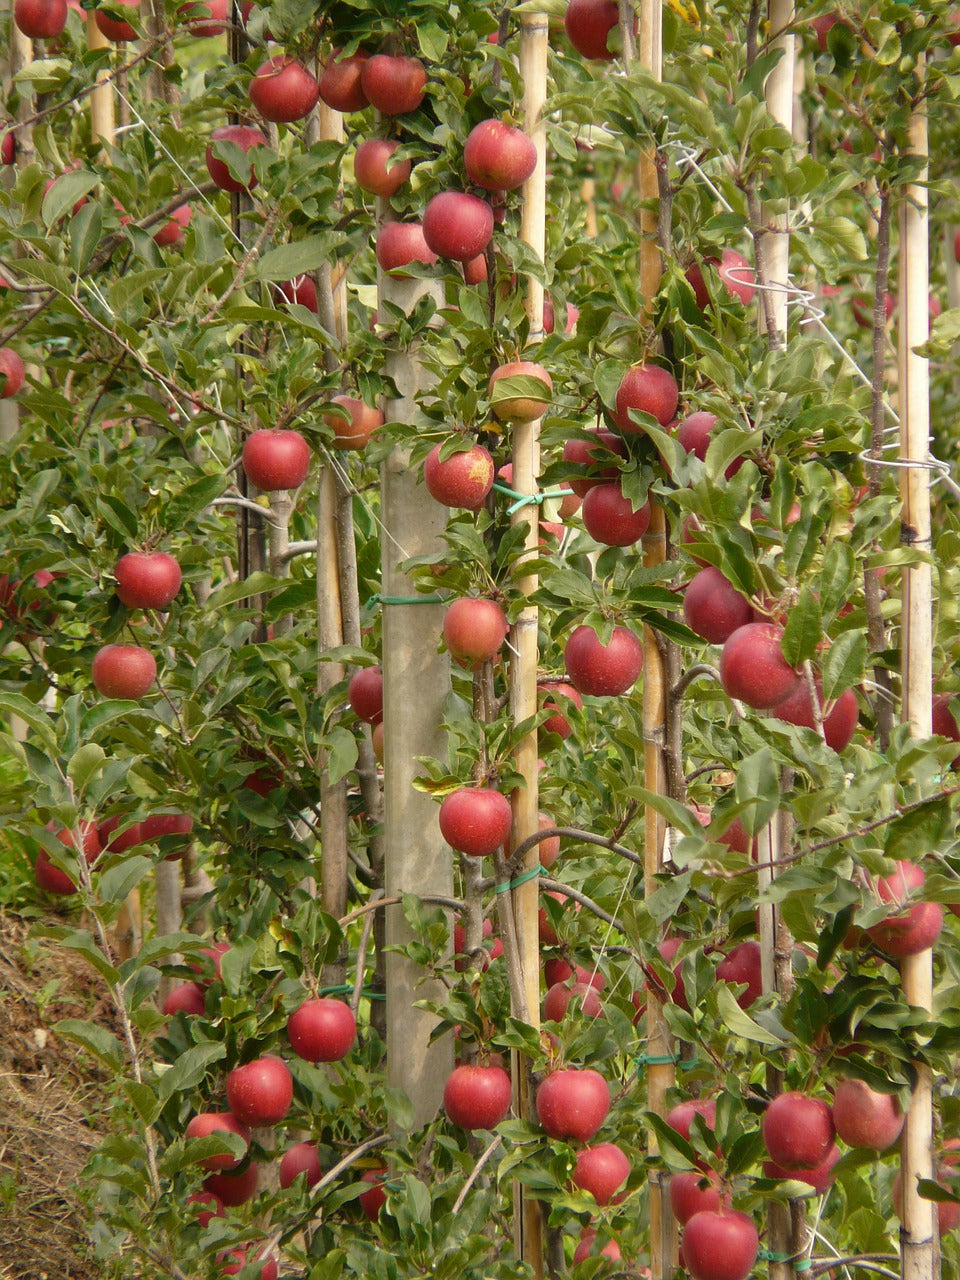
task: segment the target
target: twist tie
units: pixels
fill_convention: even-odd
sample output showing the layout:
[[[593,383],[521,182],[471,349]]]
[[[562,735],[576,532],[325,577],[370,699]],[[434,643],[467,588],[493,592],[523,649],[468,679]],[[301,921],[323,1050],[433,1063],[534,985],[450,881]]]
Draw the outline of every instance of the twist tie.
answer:
[[[409,597],[383,595],[378,593],[369,597],[368,604],[373,607],[377,604],[388,605],[411,605],[445,603],[447,598],[439,595],[420,595]]]
[[[678,1054],[662,1055],[651,1055],[643,1053],[636,1056],[635,1061],[639,1069],[645,1066],[675,1065],[683,1069],[691,1069],[699,1064],[699,1058],[682,1059]]]
[[[319,989],[318,994],[320,996],[350,994],[354,993],[352,984],[340,984],[342,985],[329,986]],[[373,991],[372,989],[364,988],[361,992],[362,997],[367,999],[382,1000],[386,1000],[386,993]]]
[[[503,484],[496,482],[493,486],[494,490],[515,499],[507,511],[508,516],[513,514],[527,505],[541,505],[546,500],[553,498],[562,498],[572,493],[572,489],[557,489],[542,491],[532,494],[524,495]]]
[[[495,892],[498,894],[507,892],[539,876],[543,870],[538,863],[536,866],[527,869],[509,881],[499,884],[495,886]]]
[[[761,1248],[758,1252],[758,1257],[766,1261],[778,1263],[785,1263],[789,1262],[793,1259],[794,1255],[774,1252]]]
[[[794,1270],[798,1272],[808,1271],[813,1266],[813,1257],[806,1257],[797,1259],[794,1263]]]

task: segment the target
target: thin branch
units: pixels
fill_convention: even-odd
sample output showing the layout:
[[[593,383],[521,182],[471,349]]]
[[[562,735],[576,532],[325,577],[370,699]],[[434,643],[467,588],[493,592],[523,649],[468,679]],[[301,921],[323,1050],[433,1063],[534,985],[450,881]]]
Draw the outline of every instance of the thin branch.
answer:
[[[502,1143],[502,1135],[496,1135],[478,1159],[460,1192],[452,1208],[454,1218],[462,1207],[471,1188],[476,1181],[484,1167],[497,1149]]]

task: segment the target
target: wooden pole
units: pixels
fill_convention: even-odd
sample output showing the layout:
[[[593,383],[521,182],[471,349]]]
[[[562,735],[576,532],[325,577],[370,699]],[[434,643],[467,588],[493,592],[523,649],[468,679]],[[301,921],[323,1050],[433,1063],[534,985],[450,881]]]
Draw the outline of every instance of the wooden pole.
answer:
[[[900,450],[901,472],[901,542],[929,553],[931,546],[929,449],[929,365],[916,351],[929,335],[929,228],[926,164],[915,180],[902,192],[899,213],[900,247],[900,307],[898,365],[901,412]],[[918,1179],[933,1179],[931,1073],[926,1066],[915,1062],[916,1081],[901,1140],[901,1167],[903,1194],[903,1225],[901,1235],[901,1264],[904,1280],[931,1280],[938,1272],[937,1212],[934,1203],[918,1195]],[[901,657],[903,689],[902,719],[915,737],[924,738],[931,734],[932,669],[932,592],[931,565],[924,563],[902,568]],[[912,1007],[932,1010],[932,950],[902,960],[901,981],[905,999]],[[926,110],[922,100],[914,109],[909,126],[907,152],[925,161],[929,153]],[[918,66],[918,83],[925,81],[925,66]]]
[[[115,138],[115,114],[113,89],[111,83],[100,83],[90,95],[91,136],[102,143],[105,149],[112,146]],[[92,11],[87,12],[87,33],[88,47],[91,51],[112,47],[97,25]],[[100,71],[97,77],[98,81],[105,80],[106,72]]]

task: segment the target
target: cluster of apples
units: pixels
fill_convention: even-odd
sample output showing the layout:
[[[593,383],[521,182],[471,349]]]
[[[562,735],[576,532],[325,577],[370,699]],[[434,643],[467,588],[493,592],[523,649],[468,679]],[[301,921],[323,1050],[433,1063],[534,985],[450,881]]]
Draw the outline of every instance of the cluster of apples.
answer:
[[[119,560],[114,570],[117,596],[128,609],[147,609],[164,610],[173,602],[182,585],[182,574],[179,564],[173,556],[163,552],[129,552]],[[150,650],[138,644],[108,644],[99,649],[93,660],[91,675],[97,691],[105,697],[139,701],[152,689],[157,675],[156,661]]]
[[[55,840],[66,849],[82,854],[87,864],[93,866],[104,853],[120,854],[143,845],[161,842],[166,860],[175,861],[183,857],[193,828],[193,818],[184,813],[162,813],[152,815],[138,822],[130,822],[118,816],[109,817],[98,823],[91,820],[81,821],[76,829],[64,828],[57,830],[51,827]],[[77,894],[77,885],[73,876],[55,864],[46,848],[41,847],[34,862],[34,873],[37,886],[47,892],[64,898]]]

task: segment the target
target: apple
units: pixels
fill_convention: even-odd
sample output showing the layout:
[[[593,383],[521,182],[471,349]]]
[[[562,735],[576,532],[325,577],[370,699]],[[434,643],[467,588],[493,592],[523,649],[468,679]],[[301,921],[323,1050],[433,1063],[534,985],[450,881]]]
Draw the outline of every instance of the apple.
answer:
[[[388,1173],[387,1168],[367,1169],[361,1177],[361,1181],[371,1184],[370,1189],[360,1193],[358,1200],[362,1211],[369,1220],[376,1221],[386,1201],[386,1194],[383,1187]]]
[[[943,907],[938,903],[921,901],[869,928],[865,931],[875,945],[892,957],[901,958],[918,954],[932,946],[941,933],[943,925]],[[923,888],[926,876],[917,864],[905,861],[897,861],[895,873],[878,879],[875,886],[877,895],[881,902],[903,905],[910,898],[913,890]]]
[[[664,997],[685,1011],[690,1011],[682,975],[682,960],[673,969],[672,974],[673,982],[672,989],[663,988],[657,980],[656,985]],[[656,947],[660,956],[667,964],[672,963],[683,942],[683,938],[676,936],[663,939]]]
[[[840,1079],[835,1089],[832,1109],[836,1133],[848,1146],[879,1151],[887,1150],[899,1138],[905,1117],[895,1096],[873,1090],[862,1080],[851,1078]]]
[[[700,570],[689,582],[684,592],[683,610],[685,622],[690,629],[712,644],[724,644],[734,632],[751,621],[754,615],[750,602],[714,567],[709,566]]]
[[[321,418],[334,432],[333,444],[336,449],[362,451],[375,431],[381,427],[385,420],[381,411],[366,404],[363,400],[347,395],[338,395],[333,397],[330,403],[343,409],[350,417],[346,422],[340,415],[321,413]]]
[[[469,285],[478,285],[488,278],[488,268],[485,252],[462,264],[465,282]]]
[[[324,68],[319,83],[319,96],[325,104],[335,110],[346,113],[361,110],[369,104],[362,87],[362,70],[369,55],[361,51],[347,57],[339,57],[340,51],[336,49]]]
[[[454,1068],[445,1083],[443,1094],[443,1107],[451,1123],[468,1130],[491,1130],[505,1118],[510,1110],[512,1094],[510,1077],[502,1067],[494,1065],[462,1065]]]
[[[192,816],[179,812],[155,814],[143,820],[140,825],[142,842],[157,842],[168,837],[187,837],[176,842],[168,841],[172,846],[166,853],[166,861],[177,861],[182,858],[188,849],[194,822]],[[229,949],[226,944],[219,944],[223,950]],[[217,975],[219,978],[219,961],[217,967]]]
[[[642,411],[653,416],[665,428],[674,418],[679,400],[679,387],[672,373],[658,365],[642,363],[628,370],[622,380],[616,396],[616,406],[613,417],[618,428],[625,434],[643,434],[643,425],[632,420],[629,415],[632,410]]]
[[[363,667],[350,678],[347,691],[348,700],[352,709],[360,720],[371,725],[381,723],[383,713],[383,679],[382,670],[379,666]]]
[[[543,301],[543,332],[547,335],[554,333],[555,323],[555,310],[552,298],[549,294],[545,294]],[[580,309],[567,302],[564,306],[564,331],[568,336],[575,331]]]
[[[263,1243],[249,1245],[225,1251],[217,1256],[222,1276],[238,1275],[242,1272],[256,1280],[276,1280],[279,1274],[277,1261],[272,1255],[262,1256]]]
[[[249,1131],[232,1112],[201,1112],[190,1119],[185,1131],[186,1140],[203,1138],[218,1133],[232,1133],[242,1138],[247,1149],[249,1147],[250,1137]],[[246,1154],[236,1157],[227,1152],[206,1157],[201,1163],[201,1168],[208,1172],[233,1171],[244,1159]]]
[[[755,292],[755,275],[746,258],[736,250],[726,247],[722,252],[719,260],[712,258],[706,259],[705,264],[715,269],[728,294],[737,298],[746,305],[751,301]],[[694,263],[686,272],[686,278],[693,290],[697,304],[701,311],[705,311],[710,305],[710,297],[700,263]]]
[[[570,682],[580,693],[595,696],[608,696],[626,693],[633,685],[640,674],[643,664],[642,644],[635,634],[622,626],[615,626],[608,644],[603,644],[594,628],[584,624],[574,629],[566,643],[564,653],[565,669]]]
[[[546,906],[542,906],[538,913],[538,931],[540,943],[545,946],[555,946],[559,944],[559,939],[552,925]],[[569,900],[566,894],[559,891],[549,890],[543,894],[541,898],[550,898],[563,905]],[[574,910],[579,911],[579,903],[574,903]]]
[[[422,222],[416,221],[398,222],[388,221],[381,224],[376,239],[376,258],[383,271],[393,271],[415,262],[434,266],[438,260],[437,254],[427,245]]]
[[[287,1024],[287,1031],[291,1046],[298,1056],[311,1063],[339,1061],[349,1053],[356,1039],[356,1021],[352,1009],[343,1001],[324,996],[305,1001],[290,1017]]]
[[[211,134],[205,155],[206,165],[212,181],[222,190],[233,193],[254,190],[258,181],[251,165],[245,166],[245,180],[239,180],[232,175],[226,162],[215,155],[214,149],[217,142],[230,143],[238,147],[247,155],[256,148],[269,146],[268,140],[260,129],[240,124],[219,127]]]
[[[613,1143],[604,1143],[582,1149],[577,1154],[572,1180],[576,1187],[593,1195],[597,1205],[604,1206],[610,1204],[631,1173],[630,1161],[621,1149]]]
[[[464,145],[463,157],[466,174],[471,183],[493,192],[512,190],[522,185],[535,171],[537,160],[536,145],[524,132],[497,119],[487,119],[476,125],[471,131]]]
[[[951,702],[957,697],[956,693],[949,692],[940,694],[934,696],[932,706],[932,732],[949,740],[960,744],[960,728],[950,708]],[[953,768],[960,768],[960,745],[953,759]]]
[[[188,25],[189,33],[194,37],[211,38],[224,34],[227,29],[229,14],[229,0],[190,0],[177,8],[177,17],[183,23]]]
[[[937,1205],[938,1235],[942,1236],[960,1226],[960,1204],[950,1201],[939,1201]],[[939,1185],[951,1191],[955,1191],[952,1178],[943,1176],[955,1161],[955,1157],[944,1157],[942,1151],[934,1163],[934,1177]],[[902,1221],[903,1215],[902,1173],[898,1168],[891,1187],[891,1197],[895,1214]],[[957,1139],[952,1139],[944,1144],[944,1152],[955,1143]]]
[[[573,1262],[575,1266],[593,1256],[599,1256],[607,1258],[613,1261],[620,1261],[622,1256],[616,1241],[610,1240],[598,1252],[595,1247],[597,1235],[596,1229],[590,1228],[582,1228],[580,1239],[573,1255]]]
[[[453,849],[473,857],[487,856],[495,853],[509,837],[512,825],[512,812],[509,800],[501,793],[489,787],[464,786],[446,795],[440,805],[439,820],[441,834]]]
[[[292,280],[276,285],[277,289],[283,300],[289,304],[303,306],[315,314],[319,314],[319,306],[316,285],[313,279],[308,275],[300,275]]]
[[[733,947],[719,963],[716,970],[717,980],[738,984],[746,984],[746,989],[736,997],[737,1001],[741,1008],[748,1009],[762,994],[761,949],[757,941],[747,940]]]
[[[552,836],[541,840],[538,847],[538,853],[540,864],[544,869],[549,870],[556,862],[560,853],[560,836]],[[542,831],[554,829],[557,825],[549,814],[542,811],[538,812],[538,829]]]
[[[252,1161],[245,1169],[238,1173],[222,1172],[211,1174],[204,1180],[202,1186],[204,1191],[212,1193],[227,1207],[236,1207],[246,1203],[256,1195],[259,1179],[259,1166]]]
[[[852,316],[859,327],[869,329],[873,328],[874,296],[869,293],[861,293],[854,296],[851,304]],[[885,321],[890,321],[896,308],[896,299],[887,291],[883,300]]]
[[[564,18],[564,24],[567,36],[574,48],[586,59],[611,61],[617,54],[609,48],[608,39],[610,32],[617,29],[619,22],[619,9],[616,0],[568,0]]]
[[[384,750],[384,741],[385,729],[382,721],[373,726],[371,741],[375,758],[380,765],[383,766]]]
[[[249,96],[254,106],[266,120],[277,123],[289,123],[305,118],[315,107],[319,98],[319,83],[300,61],[289,55],[273,56],[259,67],[249,85]]]
[[[492,456],[483,446],[476,444],[467,449],[451,453],[448,457],[441,459],[442,444],[436,444],[423,463],[424,482],[430,495],[443,505],[475,511],[481,509],[494,484],[495,468]]]
[[[721,1208],[714,1210],[702,1210],[694,1214],[684,1226],[682,1249],[684,1266],[695,1280],[745,1280],[755,1265],[759,1248],[759,1238],[753,1218],[743,1212]]]
[[[167,221],[154,234],[153,238],[156,244],[161,247],[180,247],[184,240],[184,230],[190,223],[192,219],[192,210],[190,205],[186,204],[174,210]]]
[[[119,831],[121,822],[126,822],[125,818],[119,815],[115,815],[105,819],[99,824],[97,829],[99,842],[103,850],[114,853],[120,853],[125,852],[143,842],[142,826],[140,822],[128,823]]]
[[[225,1207],[220,1198],[209,1191],[195,1192],[187,1196],[185,1204],[190,1205],[195,1204],[204,1206],[194,1215],[201,1228],[206,1228],[214,1217],[223,1215]]]
[[[677,440],[688,454],[692,453],[702,461],[705,460],[712,433],[719,421],[718,416],[704,409],[690,414],[681,422],[677,431]],[[742,456],[738,456],[727,465],[724,472],[725,479],[730,479],[739,471],[746,459]]]
[[[433,197],[427,204],[423,217],[423,234],[428,248],[439,256],[456,261],[466,262],[485,252],[493,233],[493,211],[487,202],[472,194],[456,191],[444,191]]]
[[[13,15],[15,24],[23,34],[33,39],[50,39],[59,35],[65,28],[68,10],[66,0],[15,0]]]
[[[775,1163],[785,1169],[812,1169],[821,1164],[828,1154],[834,1139],[834,1123],[830,1106],[824,1101],[796,1091],[789,1091],[780,1094],[771,1101],[763,1115],[762,1134],[769,1155]]]
[[[648,528],[651,516],[651,509],[648,501],[635,509],[632,501],[623,495],[621,480],[592,486],[583,499],[582,518],[586,530],[595,541],[610,546],[622,547],[632,545],[639,541]]]
[[[545,1132],[551,1137],[575,1141],[587,1142],[594,1137],[606,1118],[610,1105],[609,1087],[602,1075],[590,1068],[563,1068],[549,1073],[537,1089],[535,1104],[539,1121]]]
[[[4,133],[0,139],[0,164],[11,166],[15,163],[17,152],[17,146],[16,135],[11,129]]]
[[[700,1116],[708,1129],[713,1130],[716,1120],[716,1099],[690,1099],[675,1105],[665,1116],[665,1123],[685,1140],[690,1142],[690,1132],[694,1117]]]
[[[604,482],[618,478],[621,472],[615,462],[607,462],[611,454],[623,458],[627,457],[626,445],[621,437],[610,431],[600,429],[587,432],[589,438],[573,437],[564,442],[562,457],[563,461],[578,467],[590,467],[591,475],[575,475],[567,477],[565,482],[579,497],[585,497],[591,488]]]
[[[509,626],[506,615],[500,604],[493,600],[473,597],[463,597],[454,601],[447,607],[443,622],[443,637],[450,653],[466,670],[477,671],[485,662],[494,660],[499,654],[506,638]]]
[[[22,388],[25,378],[25,366],[19,354],[12,348],[5,346],[0,348],[0,375],[4,380],[2,390],[0,390],[0,398],[6,399],[15,396]]]
[[[180,589],[183,580],[180,567],[174,556],[161,552],[149,553],[129,552],[120,558],[114,570],[117,596],[126,607],[164,609],[173,601]]]
[[[787,663],[782,650],[783,629],[772,622],[751,622],[735,630],[724,643],[719,664],[721,684],[727,695],[759,710],[771,710],[795,693],[801,681],[801,674]]]
[[[538,681],[541,709],[551,710],[552,714],[545,720],[541,727],[544,731],[554,733],[564,739],[569,738],[573,730],[564,713],[564,703],[569,700],[578,710],[582,710],[583,702],[580,691],[571,684],[561,681]],[[563,699],[559,704],[557,698]]]
[[[729,1197],[721,1191],[716,1174],[711,1171],[681,1171],[672,1175],[669,1181],[669,1197],[674,1216],[680,1225],[685,1225],[695,1213],[708,1210],[715,1212],[725,1205],[729,1205]]]
[[[367,192],[389,200],[408,180],[411,172],[411,162],[403,159],[391,165],[391,159],[400,146],[400,142],[379,138],[365,140],[358,148],[354,158],[354,175],[358,185]]]
[[[399,115],[415,111],[424,99],[427,74],[422,62],[415,57],[378,54],[367,59],[362,66],[360,81],[363,92],[370,104],[386,115]]]
[[[117,43],[137,39],[137,32],[135,28],[130,22],[108,16],[102,9],[98,8],[94,10],[95,21],[98,28],[107,40]],[[131,16],[139,17],[140,10],[139,3],[128,3],[124,0],[111,0],[110,7],[116,11],[131,10]]]
[[[45,891],[62,896],[73,896],[77,891],[77,886],[72,878],[53,864],[45,848],[40,848],[35,862],[34,871],[37,885]],[[90,821],[80,823],[80,837],[85,859],[88,864],[94,863],[101,853],[101,846],[97,824]],[[64,828],[55,833],[57,839],[66,847],[72,849],[76,849],[76,839],[74,831]]]
[[[548,988],[573,978],[576,984],[586,986],[592,986],[599,991],[604,989],[606,979],[603,973],[593,968],[588,968],[579,964],[572,965],[561,956],[555,956],[545,961],[543,967],[545,981]]]
[[[252,1127],[276,1124],[284,1119],[292,1103],[293,1083],[289,1069],[283,1061],[274,1056],[264,1056],[233,1069],[227,1076],[226,1085],[227,1100],[231,1110],[238,1120]]]
[[[535,362],[518,360],[499,366],[490,377],[489,390],[492,411],[499,420],[505,422],[530,422],[542,417],[549,404],[553,389],[551,376],[544,366]],[[499,381],[518,376],[533,378],[544,385],[545,393],[542,397],[538,395],[516,395],[494,400],[494,388]]]
[[[206,1011],[205,994],[203,986],[195,982],[186,982],[174,987],[166,996],[162,1005],[162,1013],[166,1016],[172,1016],[180,1012],[190,1015],[204,1015]]]
[[[832,1144],[823,1160],[816,1166],[809,1168],[785,1168],[771,1160],[762,1162],[764,1177],[782,1179],[791,1179],[807,1183],[819,1195],[824,1195],[835,1178],[834,1167],[840,1158],[840,1152],[836,1145]]]
[[[603,1008],[593,984],[576,982],[571,984],[561,981],[552,985],[546,993],[543,1004],[543,1015],[545,1019],[558,1022],[562,1020],[571,1002],[575,1000],[584,1017],[591,1019],[603,1015]]]
[[[287,1189],[300,1174],[305,1174],[305,1186],[309,1188],[315,1185],[320,1179],[322,1175],[318,1148],[315,1142],[302,1141],[288,1148],[281,1159],[279,1167],[279,1182],[281,1189]]]
[[[859,722],[859,706],[854,690],[846,689],[823,717],[823,726],[826,743],[836,752],[842,752],[849,745]],[[812,699],[806,682],[802,681],[793,694],[773,709],[773,716],[788,723],[814,729],[814,722]],[[815,682],[818,699],[822,702],[822,684],[818,678]]]
[[[473,964],[486,971],[491,962],[503,954],[504,950],[502,940],[498,937],[493,938],[493,925],[489,917],[484,917],[482,924],[482,936],[484,940],[493,939],[488,947],[485,940],[482,946],[482,956],[475,952],[467,953],[466,948],[466,934],[464,926],[459,919],[454,924],[452,940],[455,959],[454,967],[459,972],[465,972]]]
[[[98,692],[105,697],[138,700],[147,694],[153,685],[157,674],[156,661],[150,651],[137,645],[108,644],[100,649],[94,657],[91,670],[92,680]]]
[[[259,490],[267,492],[296,489],[303,483],[309,470],[310,462],[310,450],[306,440],[298,431],[288,429],[268,428],[254,431],[246,438],[242,453],[242,464],[247,477]]]

